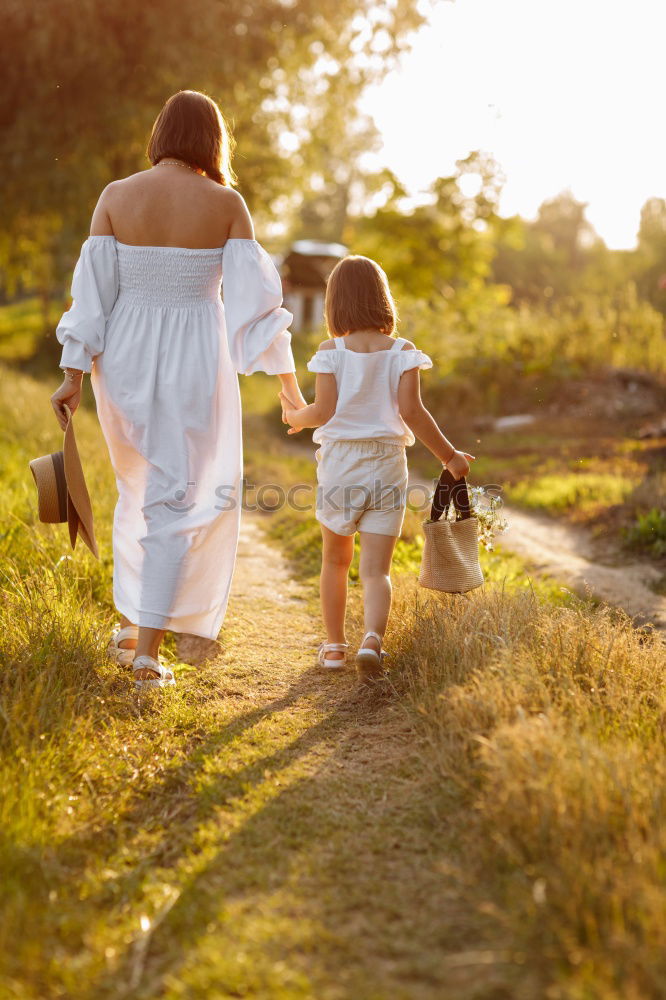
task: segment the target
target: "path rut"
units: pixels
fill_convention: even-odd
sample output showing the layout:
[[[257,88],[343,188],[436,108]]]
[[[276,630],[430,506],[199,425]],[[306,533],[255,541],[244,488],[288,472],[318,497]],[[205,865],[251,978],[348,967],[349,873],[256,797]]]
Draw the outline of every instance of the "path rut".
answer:
[[[589,533],[581,528],[555,522],[551,518],[509,507],[506,511],[509,528],[498,539],[502,546],[528,560],[537,570],[555,577],[579,593],[589,593],[596,598],[623,609],[639,624],[651,623],[661,630],[666,630],[666,598],[652,590],[649,584],[657,584],[661,575],[656,567],[644,561],[634,561],[611,565],[598,561]]]

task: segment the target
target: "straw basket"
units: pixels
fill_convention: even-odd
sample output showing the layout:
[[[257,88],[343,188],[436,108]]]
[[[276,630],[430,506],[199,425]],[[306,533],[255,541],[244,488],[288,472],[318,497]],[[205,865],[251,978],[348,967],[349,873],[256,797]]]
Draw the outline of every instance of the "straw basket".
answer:
[[[471,513],[466,479],[456,480],[445,468],[436,487],[432,503],[430,520],[423,522],[425,539],[419,578],[419,582],[423,587],[449,593],[462,593],[481,586],[484,580],[479,561],[478,521]],[[456,512],[457,520],[450,521],[447,515],[452,504]]]

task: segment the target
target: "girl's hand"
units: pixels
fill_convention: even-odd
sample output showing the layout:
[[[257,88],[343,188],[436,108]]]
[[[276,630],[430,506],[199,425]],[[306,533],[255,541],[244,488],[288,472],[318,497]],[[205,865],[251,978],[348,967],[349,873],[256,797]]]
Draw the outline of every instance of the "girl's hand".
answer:
[[[65,410],[65,403],[73,414],[80,404],[83,373],[80,374],[72,378],[66,375],[61,385],[51,397],[51,403],[60,426],[63,431],[67,428],[68,416]]]
[[[467,476],[470,469],[470,462],[474,461],[475,457],[467,453],[456,450],[445,466],[448,470],[457,480]]]

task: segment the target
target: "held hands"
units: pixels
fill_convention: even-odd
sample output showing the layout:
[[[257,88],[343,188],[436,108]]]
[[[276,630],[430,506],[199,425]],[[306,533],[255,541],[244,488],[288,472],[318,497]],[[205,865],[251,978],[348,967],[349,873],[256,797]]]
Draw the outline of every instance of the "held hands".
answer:
[[[294,415],[298,410],[303,408],[307,405],[302,396],[296,402],[291,398],[282,390],[279,395],[282,406],[282,422],[286,424],[292,424]],[[304,428],[291,426],[287,432],[290,436],[299,432]]]
[[[457,481],[458,480],[468,475],[470,468],[470,462],[474,461],[475,457],[467,453],[461,451],[455,450],[453,456],[444,465]]]
[[[73,376],[66,375],[61,385],[52,396],[50,401],[61,429],[64,431],[67,427],[68,419],[65,409],[65,403],[73,414],[78,407],[81,400],[82,372],[79,375]]]

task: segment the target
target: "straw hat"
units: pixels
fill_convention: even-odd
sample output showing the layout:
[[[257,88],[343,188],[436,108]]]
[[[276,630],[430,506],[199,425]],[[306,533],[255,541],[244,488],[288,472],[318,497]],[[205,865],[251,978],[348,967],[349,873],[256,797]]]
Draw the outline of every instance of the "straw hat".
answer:
[[[62,451],[35,459],[29,463],[38,490],[38,513],[40,521],[46,523],[68,523],[71,544],[74,549],[78,533],[93,555],[98,558],[98,551],[95,539],[91,504],[76,444],[71,411],[65,406],[68,416]]]

